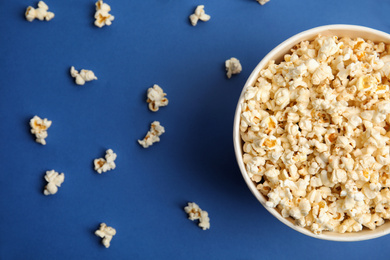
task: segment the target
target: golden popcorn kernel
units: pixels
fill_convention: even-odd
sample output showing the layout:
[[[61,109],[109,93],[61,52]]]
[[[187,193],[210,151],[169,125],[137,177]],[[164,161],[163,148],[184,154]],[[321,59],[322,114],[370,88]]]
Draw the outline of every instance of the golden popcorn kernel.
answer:
[[[200,218],[201,214],[199,209],[192,208],[188,213],[189,214],[193,214],[195,218]]]
[[[375,91],[376,92],[378,93],[376,94],[382,94],[380,93],[388,92],[389,90],[389,86],[384,84],[379,84],[381,85],[378,85]]]
[[[97,160],[97,164],[99,167],[103,167],[103,166],[105,163],[105,161],[101,159],[98,161]]]
[[[104,24],[111,16],[112,15],[104,16],[103,15],[99,13],[97,16],[96,20],[98,24]]]
[[[328,140],[332,143],[333,143],[337,140],[338,134],[336,133],[331,133],[330,135],[329,133]]]
[[[267,138],[263,143],[263,145],[269,148],[275,147],[277,143],[277,142],[276,140],[272,140]]]
[[[370,176],[370,174],[368,170],[363,170],[363,175],[365,178],[369,178]]]
[[[323,201],[321,201],[318,203],[319,209],[325,208],[327,204],[326,203],[326,202],[322,200]]]
[[[97,9],[102,9],[103,2],[101,1],[97,1],[96,4],[95,3]]]
[[[356,54],[357,57],[359,61],[362,61],[365,56],[365,52],[363,51],[358,51]]]
[[[362,90],[366,91],[377,87],[377,81],[373,76],[369,75],[365,75],[358,78],[357,86],[358,90]]]
[[[47,130],[47,126],[43,124],[38,123],[36,119],[33,124],[34,125],[34,129],[39,129],[41,131]]]

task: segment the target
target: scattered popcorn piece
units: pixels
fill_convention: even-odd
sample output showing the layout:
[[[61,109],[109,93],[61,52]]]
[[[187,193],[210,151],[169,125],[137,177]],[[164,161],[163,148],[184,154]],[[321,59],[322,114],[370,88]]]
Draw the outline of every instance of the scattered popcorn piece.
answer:
[[[263,5],[270,1],[271,0],[256,0],[259,4]]]
[[[149,103],[149,109],[154,112],[158,111],[160,106],[167,106],[168,104],[168,99],[164,96],[166,96],[166,93],[164,93],[161,87],[155,84],[154,83],[153,87],[148,89],[147,94],[147,103]]]
[[[199,219],[199,223],[198,226],[202,228],[204,230],[210,229],[210,220],[208,214],[208,212],[206,211],[201,210],[197,204],[193,202],[189,202],[187,206],[184,208],[185,212],[190,216],[188,218],[193,221]]]
[[[116,235],[116,230],[113,228],[108,226],[104,223],[101,223],[99,229],[95,231],[95,235],[96,235],[102,238],[102,244],[107,248],[111,247],[110,246],[110,243],[114,235]]]
[[[197,25],[198,20],[204,21],[208,21],[211,18],[210,15],[205,14],[204,7],[204,5],[198,5],[195,10],[195,13],[189,16],[189,18],[191,22],[192,25],[195,26]]]
[[[202,228],[204,230],[210,229],[210,219],[208,215],[208,212],[202,210],[201,213],[201,215],[198,226]]]
[[[95,26],[99,27],[100,28],[106,25],[108,26],[111,25],[113,20],[114,20],[114,16],[108,13],[111,11],[111,7],[107,4],[105,2],[104,4],[102,0],[98,0],[95,5],[96,5],[95,20]]]
[[[160,136],[165,132],[165,128],[159,124],[161,123],[157,121],[153,121],[155,122],[151,123],[151,127],[150,129],[143,140],[138,140],[138,143],[145,148],[147,148],[152,145],[156,142],[159,142],[160,140],[159,136]]]
[[[31,132],[33,134],[35,134],[36,138],[36,142],[40,143],[43,145],[47,144],[46,143],[45,139],[48,135],[47,130],[51,125],[52,123],[53,122],[46,119],[46,118],[42,120],[40,117],[36,116],[35,116],[30,120]]]
[[[64,181],[64,173],[59,174],[59,173],[53,170],[49,171],[46,171],[45,179],[48,183],[45,187],[44,191],[44,195],[51,195],[57,193],[58,189]]]
[[[70,73],[73,78],[75,78],[75,83],[78,85],[84,85],[85,83],[86,82],[94,80],[97,80],[97,78],[93,72],[94,71],[82,69],[80,72],[80,73],[76,70],[75,69],[73,65],[70,70]]]
[[[94,162],[95,169],[100,175],[103,171],[104,172],[115,169],[116,167],[115,161],[117,157],[116,153],[114,153],[112,149],[108,149],[106,152],[105,159],[103,158],[95,159]]]
[[[243,159],[247,173],[258,189],[267,199],[266,206],[274,208],[285,218],[292,217],[298,226],[307,228],[317,235],[325,231],[338,232],[358,232],[364,228],[373,229],[390,220],[390,178],[388,173],[390,169],[390,56],[387,51],[390,47],[384,43],[376,43],[359,38],[355,39],[324,36],[318,35],[314,40],[301,42],[294,46],[278,65],[272,60],[259,74],[258,80],[246,89],[242,106],[240,129],[243,146]]]
[[[237,59],[233,57],[225,61],[225,65],[227,73],[226,76],[230,79],[233,74],[238,74],[242,71],[242,67],[238,59]]]
[[[26,11],[25,14],[26,19],[30,22],[31,22],[35,19],[41,20],[41,21],[45,19],[47,21],[49,21],[55,17],[54,13],[48,11],[49,8],[48,7],[43,1],[39,1],[38,4],[38,8],[34,9],[33,7],[29,6]]]

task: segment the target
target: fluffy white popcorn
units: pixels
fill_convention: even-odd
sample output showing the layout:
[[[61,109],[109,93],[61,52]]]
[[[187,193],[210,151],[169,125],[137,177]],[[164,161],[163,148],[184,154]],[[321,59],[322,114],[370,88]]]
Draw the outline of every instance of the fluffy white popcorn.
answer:
[[[271,0],[256,0],[259,4],[263,5],[270,1]]]
[[[290,101],[290,93],[288,89],[286,88],[280,88],[275,94],[275,104],[281,107],[279,108],[282,109],[288,105]]]
[[[298,66],[293,68],[290,68],[289,71],[286,76],[291,79],[300,79],[304,76],[306,75],[307,71],[307,67],[304,62]],[[306,83],[302,81],[300,85],[306,85]]]
[[[203,21],[207,21],[210,20],[211,17],[205,13],[204,9],[204,5],[198,5],[195,10],[194,14],[191,14],[189,17],[190,21],[192,25],[192,26],[196,26],[198,21],[199,20]]]
[[[324,61],[330,56],[334,55],[339,49],[339,48],[335,41],[337,38],[335,40],[335,37],[326,37],[321,47],[318,52],[318,57],[319,61]]]
[[[149,103],[149,109],[154,112],[158,111],[160,106],[167,106],[168,104],[168,99],[164,96],[166,96],[166,93],[164,93],[161,87],[155,84],[154,83],[153,87],[149,88],[147,92],[147,103]]]
[[[208,212],[202,210],[201,213],[200,219],[199,221],[199,225],[198,223],[199,227],[200,227],[204,230],[210,229],[210,219],[208,215]]]
[[[242,71],[242,67],[239,60],[233,57],[225,61],[225,65],[227,73],[226,74],[229,79],[230,79],[233,74],[238,74]]]
[[[323,64],[319,66],[314,72],[311,79],[311,83],[315,85],[319,85],[322,82],[327,79],[332,80],[334,77],[332,73],[332,70],[330,66]]]
[[[313,74],[317,69],[320,65],[317,61],[318,60],[311,58],[313,59],[310,59],[305,62],[307,69],[309,72],[309,73]]]
[[[202,228],[204,230],[210,229],[210,220],[208,214],[208,212],[201,209],[199,207],[196,203],[192,202],[189,202],[187,206],[184,209],[186,213],[187,213],[189,217],[187,218],[193,221],[195,220],[199,220],[199,222],[198,226]]]
[[[116,167],[115,161],[117,157],[116,153],[114,153],[112,149],[108,149],[106,152],[105,158],[99,158],[94,160],[94,169],[100,174],[103,172],[107,172],[107,171],[115,169]]]
[[[64,181],[64,173],[59,174],[59,173],[53,170],[49,171],[46,171],[45,180],[49,183],[45,186],[44,191],[44,195],[51,195],[57,193],[58,189]]]
[[[106,25],[108,26],[111,25],[115,17],[108,13],[111,11],[111,7],[107,4],[102,2],[104,1],[100,0],[99,0],[95,3],[96,7],[96,11],[94,16],[95,18],[95,23],[94,21],[95,26],[99,27],[100,28]]]
[[[25,13],[25,16],[28,21],[31,22],[35,19],[42,20],[40,21],[44,20],[49,21],[55,17],[54,13],[48,11],[49,8],[48,7],[43,1],[39,1],[38,4],[38,8],[36,8],[36,9],[30,6],[27,9]]]
[[[76,71],[73,65],[70,70],[70,73],[73,78],[75,78],[75,83],[78,85],[84,85],[85,83],[86,82],[94,80],[97,80],[97,78],[93,72],[94,71],[82,69],[79,73],[77,70]]]
[[[112,227],[107,226],[105,223],[101,223],[99,229],[95,231],[95,235],[96,235],[102,238],[102,244],[107,248],[111,247],[110,246],[110,243],[114,235],[116,235],[116,230]]]
[[[138,140],[138,143],[145,148],[147,148],[152,145],[156,142],[159,142],[160,140],[159,136],[160,136],[165,132],[165,128],[159,124],[161,123],[157,121],[155,121],[151,123],[151,127],[150,129],[143,140]]]
[[[291,49],[291,53],[285,55],[284,60],[278,64],[272,61],[260,72],[257,80],[244,94],[245,101],[242,106],[241,123],[240,129],[243,142],[244,162],[248,175],[262,194],[267,197],[266,206],[277,208],[282,216],[294,218],[296,225],[307,228],[316,234],[326,231],[339,232],[357,232],[365,228],[373,229],[390,219],[390,166],[390,136],[389,132],[390,118],[390,57],[387,53],[390,47],[383,43],[374,43],[360,38],[356,39],[319,36],[313,40],[301,42]]]
[[[377,80],[371,75],[363,75],[358,78],[357,85],[357,90],[362,91],[368,91],[376,88],[377,86]]]
[[[36,116],[35,116],[30,120],[31,132],[33,134],[35,134],[36,138],[36,142],[40,143],[45,146],[46,142],[45,138],[48,136],[47,129],[51,126],[52,122],[45,118],[46,119],[41,119],[40,117]]]

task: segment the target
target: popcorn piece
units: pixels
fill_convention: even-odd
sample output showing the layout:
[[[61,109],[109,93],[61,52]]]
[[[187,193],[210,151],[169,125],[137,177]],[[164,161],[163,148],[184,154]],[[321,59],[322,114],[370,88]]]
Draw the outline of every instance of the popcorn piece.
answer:
[[[51,195],[57,193],[58,189],[64,181],[64,173],[59,174],[59,173],[53,170],[49,171],[46,171],[45,179],[48,183],[45,187],[44,191],[44,195]]]
[[[115,169],[116,167],[115,161],[117,157],[116,153],[114,153],[112,149],[108,149],[106,152],[105,159],[103,158],[95,159],[94,162],[94,166],[96,171],[100,174],[103,172],[107,172],[107,171]]]
[[[46,118],[42,120],[40,117],[36,116],[35,116],[30,120],[31,132],[33,134],[35,134],[36,138],[36,142],[40,143],[43,145],[47,144],[46,143],[45,139],[48,135],[47,130],[51,125],[52,123],[53,122],[46,119]]]
[[[163,91],[159,86],[155,84],[153,87],[148,89],[147,94],[147,103],[149,103],[149,109],[154,112],[158,111],[160,106],[167,106],[168,104],[168,100],[165,96],[167,95]]]
[[[230,79],[233,74],[238,74],[242,71],[242,67],[238,59],[237,59],[233,57],[225,61],[225,65],[227,73],[226,76]]]
[[[360,91],[368,91],[372,89],[376,89],[377,87],[377,80],[371,75],[365,75],[360,77],[359,78],[357,84],[357,89]]]
[[[263,5],[270,1],[271,0],[256,0],[259,4]]]
[[[201,211],[201,215],[198,226],[202,228],[204,230],[210,229],[210,219],[208,215],[208,212],[206,211]]]
[[[316,69],[312,76],[311,83],[315,85],[319,85],[322,82],[327,79],[332,80],[334,77],[332,73],[332,70],[330,66],[323,64]]]
[[[151,123],[151,127],[150,129],[143,140],[138,140],[138,143],[145,148],[147,148],[152,145],[156,142],[159,142],[160,140],[159,136],[160,136],[165,132],[165,128],[159,124],[161,123],[157,121],[153,121],[155,122]]]
[[[205,230],[210,228],[210,220],[208,216],[208,212],[206,211],[201,210],[197,204],[193,202],[189,202],[187,206],[184,208],[185,212],[190,216],[188,218],[193,221],[199,219],[199,223],[198,226]]]
[[[211,19],[210,15],[205,14],[204,7],[204,5],[198,5],[195,10],[194,14],[190,15],[189,18],[191,22],[192,25],[195,26],[197,25],[198,20],[205,21],[207,21]]]
[[[49,21],[55,17],[54,13],[48,11],[49,8],[48,7],[43,1],[39,1],[38,4],[38,8],[36,9],[30,6],[26,9],[25,16],[28,21],[31,22],[35,19],[42,20],[40,21],[44,20]]]
[[[111,11],[111,7],[107,4],[105,2],[104,4],[102,0],[98,0],[95,5],[96,5],[95,20],[95,26],[99,27],[100,28],[106,25],[108,26],[111,25],[115,17],[108,13]]]
[[[73,78],[75,78],[75,83],[78,85],[84,85],[85,83],[86,82],[94,80],[97,80],[97,78],[93,72],[94,71],[82,69],[80,72],[80,73],[72,66],[70,70],[70,73]]]
[[[101,223],[99,229],[95,231],[95,235],[96,235],[102,238],[102,244],[107,248],[111,247],[110,246],[110,243],[114,235],[116,235],[116,230],[113,228],[108,226],[104,223]]]

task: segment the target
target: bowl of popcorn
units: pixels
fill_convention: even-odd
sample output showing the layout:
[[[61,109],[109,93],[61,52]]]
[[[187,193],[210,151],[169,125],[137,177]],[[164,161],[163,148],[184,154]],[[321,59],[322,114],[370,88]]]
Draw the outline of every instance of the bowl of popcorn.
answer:
[[[350,25],[327,25],[308,30],[293,36],[276,47],[256,66],[243,88],[235,114],[233,135],[236,158],[243,177],[252,193],[269,212],[286,225],[308,236],[327,240],[342,241],[355,241],[371,239],[390,233],[390,34],[366,27]]]

